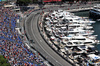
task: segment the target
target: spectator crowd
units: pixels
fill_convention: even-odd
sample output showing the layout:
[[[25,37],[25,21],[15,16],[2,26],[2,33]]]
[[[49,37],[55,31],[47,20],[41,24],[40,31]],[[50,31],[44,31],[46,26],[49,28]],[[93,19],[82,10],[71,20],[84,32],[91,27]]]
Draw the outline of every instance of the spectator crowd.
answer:
[[[18,15],[13,11],[12,12],[12,8],[8,8],[0,7],[0,54],[2,54],[8,61],[11,65],[12,66],[46,66],[41,58],[27,48],[27,47],[24,43],[20,36],[15,29],[16,27],[16,22],[18,18],[19,20],[20,16]]]

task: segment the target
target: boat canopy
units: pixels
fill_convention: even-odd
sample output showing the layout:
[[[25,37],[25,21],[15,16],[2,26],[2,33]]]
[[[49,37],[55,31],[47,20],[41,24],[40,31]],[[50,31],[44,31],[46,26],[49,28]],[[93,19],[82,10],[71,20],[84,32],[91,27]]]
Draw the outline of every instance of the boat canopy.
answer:
[[[100,59],[100,56],[98,56],[94,54],[91,54],[87,56],[94,60]]]

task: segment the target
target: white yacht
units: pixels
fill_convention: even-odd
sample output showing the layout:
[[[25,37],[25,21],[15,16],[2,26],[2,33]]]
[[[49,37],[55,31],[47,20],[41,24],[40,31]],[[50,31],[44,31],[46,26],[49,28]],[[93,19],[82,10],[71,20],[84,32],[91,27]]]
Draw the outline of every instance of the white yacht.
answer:
[[[86,35],[90,35],[94,33],[94,31],[92,30],[85,30],[79,29],[75,28],[77,29],[69,29],[68,32],[70,34],[75,34]]]
[[[100,19],[100,4],[97,4],[97,5],[92,8],[94,9],[91,9],[89,13],[89,17],[90,17],[94,19]]]
[[[63,42],[64,44],[65,42],[66,46],[78,46],[90,44],[94,44],[98,41],[88,39],[84,40],[72,40],[66,41],[66,39],[64,39]]]
[[[66,17],[66,19],[70,22],[75,22],[83,24],[91,24],[96,22],[94,21],[92,21],[85,18],[75,17]]]
[[[84,40],[88,39],[95,40],[97,38],[94,36],[85,36],[79,35],[77,36],[73,36],[72,40]]]
[[[60,54],[66,58],[67,55],[69,58],[70,59],[74,59],[71,61],[77,62],[75,63],[79,64],[79,66],[82,64],[82,66],[87,66],[89,64],[93,65],[97,65],[99,66],[100,62],[100,56],[96,56],[97,52],[96,54],[96,50],[94,50],[96,44],[99,44],[99,42],[100,41],[96,40],[97,35],[92,35],[94,32],[92,25],[91,27],[92,23],[95,23],[95,21],[91,21],[90,19],[82,17],[76,16],[72,13],[61,10],[56,11],[55,9],[55,11],[51,13],[47,16],[45,20],[46,20],[44,26],[46,33],[50,39],[51,41],[52,42],[53,42],[55,46],[59,46],[59,50]],[[95,59],[91,56],[95,56],[93,57],[98,58],[94,60],[96,61],[93,60]],[[92,55],[93,54],[95,55]],[[83,62],[80,62],[81,61]]]
[[[89,54],[87,60],[90,65],[91,66],[100,66],[100,55],[93,54]]]
[[[96,36],[88,36],[76,35],[77,36],[73,35],[74,36],[69,35],[67,36],[61,37],[61,39],[63,39],[67,40],[65,39],[70,40],[82,40],[80,41],[92,40],[94,41],[96,38]]]

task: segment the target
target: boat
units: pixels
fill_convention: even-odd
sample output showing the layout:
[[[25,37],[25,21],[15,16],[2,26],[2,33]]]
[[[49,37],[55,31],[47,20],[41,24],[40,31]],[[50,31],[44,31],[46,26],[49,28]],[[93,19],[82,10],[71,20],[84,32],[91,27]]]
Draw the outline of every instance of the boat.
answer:
[[[88,57],[87,60],[90,65],[90,66],[94,65],[92,66],[100,66],[100,55],[92,54],[90,54],[86,57]]]
[[[52,44],[53,44],[58,48],[59,48],[58,50],[61,55],[65,58],[67,57],[68,60],[68,58],[77,64],[76,66],[78,66],[78,65],[80,66],[95,65],[93,66],[99,65],[100,61],[98,61],[100,58],[99,58],[100,56],[99,55],[100,53],[96,50],[95,45],[99,44],[99,40],[96,40],[97,35],[93,35],[94,31],[92,25],[91,27],[92,23],[94,23],[96,22],[87,18],[76,16],[72,13],[61,10],[55,10],[55,11],[49,14],[45,19],[47,21],[43,22],[45,23],[44,26],[46,32],[45,32],[50,40],[51,40]],[[98,57],[94,63],[92,59],[91,61],[92,56],[97,57]]]
[[[100,4],[97,4],[97,5],[93,7],[94,8],[90,10],[89,13],[89,17],[95,19],[100,19]]]
[[[75,28],[77,29],[69,29],[68,32],[70,34],[78,34],[85,35],[83,34],[87,35],[85,34],[90,35],[94,33],[94,31],[92,30],[85,30],[79,29]]]
[[[93,45],[97,43],[98,43],[98,41],[89,39],[84,39],[84,40],[80,38],[79,38],[75,40],[75,37],[74,40],[70,39],[70,40],[63,39],[62,41],[65,45],[66,43],[66,46],[79,46],[89,44],[93,44]]]

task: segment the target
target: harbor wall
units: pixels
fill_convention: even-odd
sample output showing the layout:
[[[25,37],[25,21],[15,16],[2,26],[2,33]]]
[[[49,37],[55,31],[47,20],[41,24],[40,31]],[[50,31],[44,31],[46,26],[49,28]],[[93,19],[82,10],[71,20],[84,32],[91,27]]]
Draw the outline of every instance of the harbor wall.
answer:
[[[88,11],[92,9],[93,8],[81,8],[83,9],[77,9],[68,10],[66,11],[74,13],[77,12]]]

